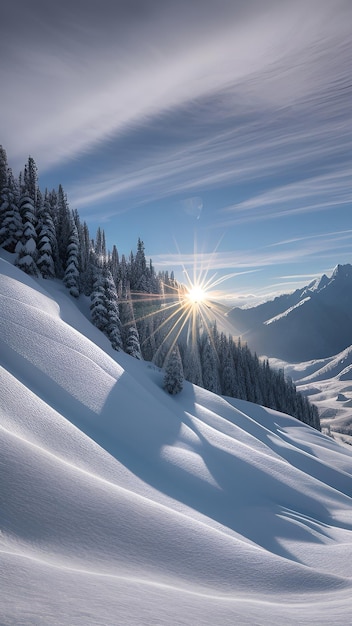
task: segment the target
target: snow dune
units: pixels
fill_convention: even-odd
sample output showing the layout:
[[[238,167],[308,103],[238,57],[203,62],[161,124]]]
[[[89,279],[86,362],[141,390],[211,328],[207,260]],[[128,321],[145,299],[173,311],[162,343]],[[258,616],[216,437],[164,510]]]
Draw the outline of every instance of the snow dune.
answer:
[[[162,374],[155,367],[113,351],[105,337],[83,316],[84,302],[75,303],[59,282],[34,281],[12,265],[10,255],[0,257],[1,393],[0,624],[13,625],[170,625],[274,624],[349,624],[352,581],[352,451],[288,416],[246,402],[223,398],[187,383],[182,393],[172,398],[162,390]]]

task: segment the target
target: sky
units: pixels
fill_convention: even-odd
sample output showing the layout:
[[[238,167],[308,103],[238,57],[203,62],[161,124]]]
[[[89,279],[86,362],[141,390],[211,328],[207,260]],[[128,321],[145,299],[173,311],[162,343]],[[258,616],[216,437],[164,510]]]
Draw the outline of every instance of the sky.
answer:
[[[117,0],[63,0],[56,4],[41,0],[14,0],[3,7],[0,26],[1,86],[0,140],[16,175],[31,154],[38,166],[40,188],[57,188],[61,182],[72,209],[76,208],[94,236],[98,225],[105,229],[108,247],[116,245],[120,254],[136,250],[138,236],[144,241],[146,254],[158,270],[173,270],[177,279],[207,271],[215,296],[230,305],[250,304],[302,286],[341,263],[352,263],[351,174],[352,151],[351,88],[352,46],[350,34],[352,7],[350,0],[219,0],[215,1]]]

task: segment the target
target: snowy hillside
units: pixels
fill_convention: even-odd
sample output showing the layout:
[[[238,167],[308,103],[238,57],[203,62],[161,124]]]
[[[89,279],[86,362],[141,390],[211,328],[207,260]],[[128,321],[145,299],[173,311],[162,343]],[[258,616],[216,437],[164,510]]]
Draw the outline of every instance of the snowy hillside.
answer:
[[[239,334],[248,342],[249,348],[259,354],[292,362],[300,362],[328,357],[337,354],[352,344],[352,265],[337,265],[330,278],[325,275],[307,286],[290,294],[285,294],[258,306],[246,309],[234,308],[227,314]]]
[[[74,301],[60,282],[32,279],[12,265],[11,255],[0,252],[1,396],[0,623],[9,626],[57,626],[217,625],[234,624],[349,624],[352,583],[352,448],[344,447],[291,417],[246,402],[223,398],[187,383],[179,396],[169,396],[162,388],[162,374],[151,365],[114,351],[106,337],[85,318],[85,300]]]
[[[336,355],[331,357],[298,364],[292,364],[272,359],[271,364],[275,367],[284,368],[285,372],[293,378],[298,390],[309,398],[317,407],[319,411],[322,429],[332,434],[334,438],[352,444],[352,345]]]

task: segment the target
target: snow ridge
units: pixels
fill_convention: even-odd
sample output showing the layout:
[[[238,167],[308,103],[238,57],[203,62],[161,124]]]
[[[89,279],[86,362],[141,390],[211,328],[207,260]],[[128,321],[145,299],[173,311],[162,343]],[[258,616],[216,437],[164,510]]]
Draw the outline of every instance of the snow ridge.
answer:
[[[290,313],[310,300],[310,296],[307,297],[299,301],[298,303],[284,311],[284,312],[279,314],[264,322],[265,325],[269,325],[283,318],[288,316]]]
[[[304,362],[334,356],[352,344],[352,265],[337,265],[330,278],[325,275],[305,287],[290,294],[284,294],[268,302],[246,310],[237,308],[231,310],[228,315],[236,330],[246,341],[250,349],[258,354],[292,363]]]

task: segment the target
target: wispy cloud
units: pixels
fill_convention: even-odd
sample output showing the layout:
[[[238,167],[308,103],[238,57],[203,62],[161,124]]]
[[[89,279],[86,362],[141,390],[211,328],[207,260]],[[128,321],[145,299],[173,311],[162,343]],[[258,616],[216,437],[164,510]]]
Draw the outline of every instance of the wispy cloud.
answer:
[[[263,127],[257,122],[249,122],[234,130],[219,131],[209,127],[207,139],[196,139],[192,142],[186,141],[181,147],[163,146],[149,154],[135,155],[132,162],[122,163],[104,175],[100,174],[90,182],[84,181],[70,188],[70,197],[77,206],[87,208],[98,201],[104,202],[111,198],[124,199],[132,195],[134,204],[167,197],[179,193],[193,192],[197,190],[257,180],[272,176],[276,177],[296,165],[310,169],[318,154],[320,160],[326,159],[335,170],[292,183],[252,197],[245,201],[225,208],[224,215],[229,214],[231,221],[251,220],[251,211],[256,217],[262,212],[265,218],[282,214],[287,210],[301,212],[313,211],[336,204],[343,204],[351,201],[351,169],[338,170],[334,163],[338,161],[339,152],[348,145],[352,149],[352,139],[345,132],[341,138],[342,129],[339,124],[327,123],[323,130],[315,127],[295,133],[292,127],[287,131]],[[297,121],[291,125],[297,128]]]
[[[352,167],[350,169],[338,170],[296,181],[287,185],[278,186],[271,190],[251,197],[244,201],[224,209],[224,213],[232,214],[228,223],[248,222],[259,219],[266,220],[275,219],[289,215],[306,214],[352,204],[352,187],[351,183]]]
[[[193,267],[195,261],[202,267],[214,272],[230,270],[243,274],[252,271],[263,271],[264,268],[280,266],[291,263],[293,267],[298,266],[305,261],[320,258],[328,259],[330,254],[334,255],[337,247],[341,247],[342,242],[350,248],[352,240],[352,230],[345,232],[328,232],[310,236],[277,242],[271,245],[261,247],[250,250],[215,251],[208,253],[197,252],[197,255],[180,253],[156,255],[152,258],[158,266],[173,267]],[[292,273],[292,278],[297,278],[296,274]],[[308,276],[304,273],[298,276]]]
[[[345,48],[348,44],[348,3],[337,0],[333,8],[330,2],[279,2],[272,0],[265,4],[252,0],[245,4],[223,0],[216,12],[212,2],[203,2],[201,7],[187,3],[158,2],[154,4],[132,3],[134,11],[124,2],[88,2],[84,11],[78,10],[79,2],[62,2],[49,13],[44,2],[36,1],[37,11],[29,10],[27,3],[18,0],[5,8],[2,23],[3,35],[1,45],[7,60],[1,67],[1,82],[12,86],[2,94],[2,119],[6,120],[1,139],[16,159],[25,158],[29,152],[39,155],[40,170],[66,161],[151,120],[165,124],[164,114],[182,108],[199,107],[203,111],[202,124],[210,124],[210,143],[204,146],[204,154],[198,170],[194,167],[183,183],[189,189],[200,184],[218,184],[234,175],[249,174],[258,166],[249,163],[250,154],[271,138],[263,130],[255,137],[260,125],[248,126],[248,132],[215,133],[216,123],[227,121],[235,126],[243,115],[261,110],[265,127],[272,115],[281,117],[283,137],[278,126],[272,129],[272,146],[263,146],[263,152],[272,148],[273,168],[276,150],[298,141],[285,130],[285,123],[297,110],[300,115],[313,107],[318,118],[326,118],[327,108],[335,129],[338,122],[342,125],[341,99],[332,98],[331,81],[342,91],[347,73]],[[140,179],[137,160],[135,166],[122,173],[120,183],[107,184],[104,193],[96,181],[96,194],[115,195],[148,182],[152,188],[156,172],[145,167]],[[179,176],[187,167],[187,161],[202,151],[201,142],[196,138],[185,146],[183,164],[178,167]],[[211,108],[211,117],[207,118],[207,103],[216,96],[218,105]],[[181,178],[175,175],[174,190],[182,185]],[[233,154],[238,134],[242,147]],[[239,159],[247,154],[248,160],[241,165]],[[160,194],[162,177],[158,175],[160,187],[154,192]],[[317,133],[317,124],[313,124],[312,133]],[[306,145],[307,157],[312,146]],[[161,164],[156,158],[154,168]]]
[[[346,242],[352,241],[352,229],[349,229],[341,231],[333,231],[308,235],[304,236],[287,239],[275,242],[269,245],[268,247],[285,246],[291,244],[296,244],[305,241],[313,241],[314,239],[318,239],[323,240],[325,248],[328,241],[332,247],[335,247],[342,242],[348,241]]]

